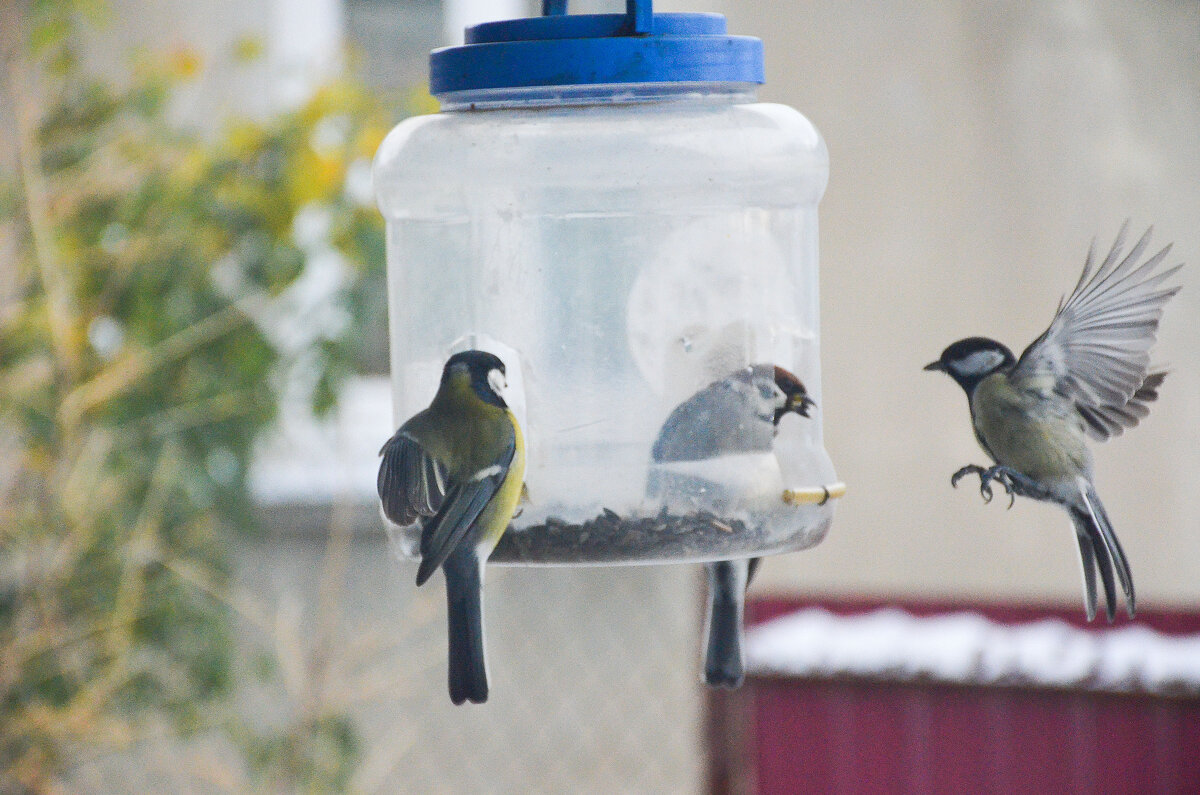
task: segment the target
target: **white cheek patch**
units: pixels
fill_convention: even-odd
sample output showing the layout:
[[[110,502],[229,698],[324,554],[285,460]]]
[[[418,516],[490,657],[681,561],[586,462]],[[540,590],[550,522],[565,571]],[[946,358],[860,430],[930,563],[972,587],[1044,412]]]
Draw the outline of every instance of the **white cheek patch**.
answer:
[[[991,372],[999,366],[1004,361],[1004,357],[999,351],[991,350],[980,350],[958,360],[952,361],[948,366],[958,374],[963,375],[979,375]]]
[[[498,369],[493,369],[489,371],[487,379],[490,386],[496,394],[503,396],[503,392],[507,387],[507,383],[504,374]]]

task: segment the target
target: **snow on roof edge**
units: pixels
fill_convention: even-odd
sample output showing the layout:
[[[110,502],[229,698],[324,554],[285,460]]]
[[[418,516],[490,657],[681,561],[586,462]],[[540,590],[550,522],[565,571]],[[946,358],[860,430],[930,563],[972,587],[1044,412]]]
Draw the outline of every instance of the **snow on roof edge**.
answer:
[[[1169,695],[1200,695],[1200,635],[1170,636],[1140,625],[1094,631],[1077,628],[1055,618],[1014,625],[999,624],[971,611],[919,618],[897,608],[883,608],[857,616],[838,616],[822,608],[807,608],[748,629],[746,641],[747,668],[750,673],[825,678],[844,676],[875,678],[890,681],[933,681],[945,683],[1063,688],[1068,687],[1119,693],[1142,692]]]

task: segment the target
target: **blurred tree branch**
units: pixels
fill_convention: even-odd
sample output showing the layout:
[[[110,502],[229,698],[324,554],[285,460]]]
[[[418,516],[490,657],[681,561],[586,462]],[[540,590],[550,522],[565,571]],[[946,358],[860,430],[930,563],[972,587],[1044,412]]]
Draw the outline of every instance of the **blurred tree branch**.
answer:
[[[230,585],[229,534],[251,525],[247,473],[256,438],[275,416],[284,372],[302,362],[311,369],[315,410],[333,406],[342,378],[372,362],[365,340],[382,333],[383,224],[353,177],[369,172],[369,159],[393,120],[354,82],[331,83],[301,107],[260,123],[232,122],[213,140],[169,125],[165,112],[176,83],[194,76],[198,60],[178,55],[145,62],[119,85],[83,68],[75,51],[102,2],[27,0],[0,5],[0,65],[7,115],[0,110],[0,141],[12,143],[12,162],[0,161],[0,229],[10,232],[0,254],[0,381],[0,791],[57,792],[77,761],[138,742],[152,726],[169,725],[182,736],[214,724],[215,706],[234,688],[234,620],[239,615],[271,633],[299,706],[295,721],[273,733],[232,726],[255,772],[293,788],[337,789],[348,785],[358,751],[355,731],[330,695],[342,536],[335,533],[322,599],[321,635],[308,645]],[[308,323],[302,336],[284,339],[274,324],[316,255],[337,260],[337,291],[320,299],[335,307],[341,323]],[[301,228],[316,217],[319,235]]]

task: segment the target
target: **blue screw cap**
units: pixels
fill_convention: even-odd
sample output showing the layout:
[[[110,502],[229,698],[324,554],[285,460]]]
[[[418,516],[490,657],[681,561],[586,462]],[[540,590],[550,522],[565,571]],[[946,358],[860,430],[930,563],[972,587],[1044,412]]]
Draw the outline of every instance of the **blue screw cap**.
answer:
[[[565,0],[544,0],[543,16],[486,23],[467,28],[464,45],[433,50],[430,57],[430,90],[433,96],[475,90],[616,84],[675,83],[763,83],[763,44],[758,38],[728,35],[724,16],[716,14],[653,14],[649,0],[627,0],[626,14],[568,15]]]

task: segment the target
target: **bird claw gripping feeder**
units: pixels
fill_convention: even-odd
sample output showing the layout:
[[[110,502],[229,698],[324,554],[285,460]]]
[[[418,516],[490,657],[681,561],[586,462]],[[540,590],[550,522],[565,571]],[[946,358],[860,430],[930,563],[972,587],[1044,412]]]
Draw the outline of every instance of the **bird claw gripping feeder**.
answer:
[[[803,549],[823,539],[843,489],[823,448],[819,358],[817,208],[829,174],[826,146],[813,124],[791,107],[754,101],[763,70],[761,41],[727,34],[723,16],[712,14],[653,14],[650,1],[629,0],[624,14],[568,15],[565,2],[544,2],[542,17],[479,24],[466,30],[466,43],[431,54],[431,93],[441,101],[441,113],[407,119],[388,134],[375,159],[375,188],[387,228],[391,360],[396,418],[401,421],[428,405],[447,357],[466,348],[496,353],[507,366],[507,401],[525,434],[527,457],[523,500],[490,562],[510,564],[591,564],[713,561]],[[751,376],[766,364],[799,380],[810,397],[806,412],[780,410],[785,394]],[[400,530],[402,550],[416,555],[420,526]],[[654,455],[658,438],[684,438],[667,457]]]

